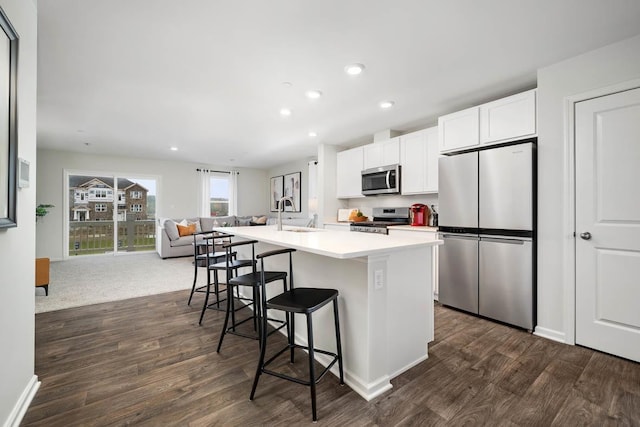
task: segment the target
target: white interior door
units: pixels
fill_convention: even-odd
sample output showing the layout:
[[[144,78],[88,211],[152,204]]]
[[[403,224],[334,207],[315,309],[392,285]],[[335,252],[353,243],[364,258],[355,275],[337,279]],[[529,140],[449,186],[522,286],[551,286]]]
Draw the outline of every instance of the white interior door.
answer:
[[[640,88],[575,103],[576,241],[576,343],[640,362],[640,188]]]

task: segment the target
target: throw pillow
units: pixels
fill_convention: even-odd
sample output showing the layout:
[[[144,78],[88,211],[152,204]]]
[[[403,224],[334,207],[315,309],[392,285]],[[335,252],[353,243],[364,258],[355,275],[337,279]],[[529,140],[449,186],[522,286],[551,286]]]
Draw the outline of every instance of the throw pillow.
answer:
[[[170,241],[174,241],[178,239],[180,236],[178,232],[177,225],[175,221],[169,219],[164,222],[164,228],[167,235]]]
[[[189,223],[191,224],[185,226],[181,224],[177,224],[177,229],[180,237],[193,235],[196,231],[196,224],[194,223]]]
[[[253,217],[251,221],[252,222],[258,224],[266,224],[267,222],[267,218],[266,216],[262,216],[260,217]]]

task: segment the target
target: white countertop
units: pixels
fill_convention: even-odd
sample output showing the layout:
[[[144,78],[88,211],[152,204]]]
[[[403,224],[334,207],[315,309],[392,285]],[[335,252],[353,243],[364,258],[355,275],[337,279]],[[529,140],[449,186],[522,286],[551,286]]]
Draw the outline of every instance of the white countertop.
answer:
[[[284,226],[282,231],[277,231],[277,226],[217,227],[213,230],[224,232],[238,236],[284,247],[292,248],[325,256],[342,259],[354,258],[388,252],[403,250],[413,247],[433,246],[443,244],[443,240],[437,240],[435,233],[432,239],[415,239],[409,236],[400,237],[367,233],[345,232],[321,229]]]

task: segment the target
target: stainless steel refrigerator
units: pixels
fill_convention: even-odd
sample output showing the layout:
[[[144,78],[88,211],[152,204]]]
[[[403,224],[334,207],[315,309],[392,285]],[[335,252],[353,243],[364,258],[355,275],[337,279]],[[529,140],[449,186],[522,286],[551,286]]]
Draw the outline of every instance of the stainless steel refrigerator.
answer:
[[[535,216],[536,191],[535,180],[536,170],[535,139],[523,142],[443,157],[439,158],[439,232],[445,243],[439,250],[439,301],[443,304],[530,330],[535,326]]]

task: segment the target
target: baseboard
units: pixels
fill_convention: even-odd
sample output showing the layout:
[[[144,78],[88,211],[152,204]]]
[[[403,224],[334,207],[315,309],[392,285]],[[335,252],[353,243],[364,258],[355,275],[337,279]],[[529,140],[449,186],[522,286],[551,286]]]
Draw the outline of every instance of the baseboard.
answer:
[[[562,343],[566,343],[566,338],[564,332],[557,331],[550,329],[538,326],[535,327],[534,335],[538,336]]]
[[[9,416],[5,422],[4,427],[18,427],[20,424],[36,393],[40,386],[37,375],[33,375],[14,407]]]

